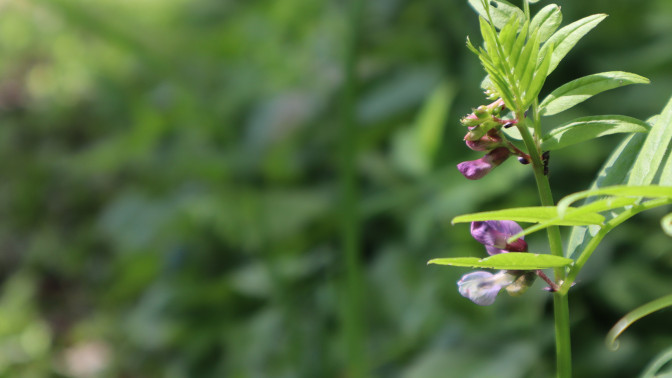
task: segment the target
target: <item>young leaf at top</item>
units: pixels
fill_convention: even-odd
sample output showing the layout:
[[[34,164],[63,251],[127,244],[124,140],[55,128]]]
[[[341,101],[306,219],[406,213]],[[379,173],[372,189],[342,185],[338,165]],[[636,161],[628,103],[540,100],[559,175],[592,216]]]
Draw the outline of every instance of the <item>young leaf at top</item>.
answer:
[[[547,54],[543,59],[539,65],[534,71],[534,76],[531,82],[524,93],[525,93],[524,104],[523,108],[527,108],[537,97],[542,88],[547,76],[552,54],[552,49],[551,53]]]
[[[530,24],[530,30],[539,32],[539,42],[544,42],[555,32],[562,22],[562,14],[558,5],[554,4],[550,4],[541,9],[533,18]]]
[[[646,132],[650,129],[649,125],[642,121],[631,117],[615,115],[600,116],[584,117],[573,120],[554,129],[550,132],[542,137],[542,150],[554,150],[602,136],[618,133]]]
[[[553,34],[547,41],[544,46],[546,48],[554,45],[554,48],[548,73],[549,74],[553,71],[570,50],[576,45],[581,38],[591,30],[605,18],[608,16],[605,14],[595,14],[576,21],[562,28]],[[544,56],[546,52],[544,48],[540,56]]]
[[[502,29],[512,17],[517,17],[521,20],[525,19],[524,13],[521,9],[506,1],[500,0],[495,1],[491,0],[485,0],[490,4],[494,3],[496,6],[489,6],[489,11],[492,18],[493,25],[498,29]],[[481,0],[468,0],[469,3],[480,16],[489,21],[488,14],[484,8]]]
[[[533,270],[562,267],[572,264],[573,260],[568,258],[546,254],[537,254],[525,252],[511,252],[507,253],[501,253],[482,259],[475,257],[438,258],[428,261],[428,264],[448,265],[453,266],[481,268],[496,269],[519,270]]]
[[[649,83],[650,81],[646,78],[632,73],[616,71],[589,75],[579,78],[567,83],[556,89],[543,100],[539,106],[540,110],[540,115],[547,116],[557,114],[574,106],[601,92],[626,85],[638,83]]]

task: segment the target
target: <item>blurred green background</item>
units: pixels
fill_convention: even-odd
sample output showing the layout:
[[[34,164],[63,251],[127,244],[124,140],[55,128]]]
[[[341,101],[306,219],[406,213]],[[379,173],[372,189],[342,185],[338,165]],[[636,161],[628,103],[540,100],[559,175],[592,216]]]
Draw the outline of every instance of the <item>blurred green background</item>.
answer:
[[[477,183],[463,179],[454,165],[481,156],[463,146],[460,118],[485,101],[479,87],[483,74],[476,57],[465,48],[466,35],[480,42],[476,15],[463,0],[365,0],[359,30],[348,15],[348,1],[292,0],[6,0],[0,6],[0,377],[352,377],[361,366],[373,377],[539,377],[553,376],[554,356],[550,298],[539,282],[522,298],[501,295],[493,307],[478,307],[458,294],[455,282],[469,270],[425,265],[430,257],[484,255],[482,246],[469,237],[468,225],[449,226],[451,217],[468,212],[538,204],[531,170],[511,160]],[[668,310],[649,316],[624,334],[619,351],[608,351],[602,340],[615,321],[633,307],[670,292],[672,285],[672,244],[658,226],[664,210],[643,214],[606,238],[570,295],[576,377],[633,377],[672,342]],[[565,24],[594,13],[607,12],[611,16],[584,38],[550,77],[542,94],[567,81],[594,72],[623,70],[649,77],[653,84],[628,87],[605,93],[544,124],[550,128],[571,117],[616,113],[644,119],[659,112],[672,94],[672,3],[668,0],[560,1]],[[556,199],[587,187],[607,155],[623,136],[613,136],[554,152],[549,166]],[[354,53],[356,84],[350,108],[344,105],[349,37],[355,29],[362,44]],[[343,203],[343,153],[354,153],[354,219]],[[358,252],[360,264],[353,277],[363,306],[354,308],[344,249]],[[545,234],[529,236],[531,250],[547,252]],[[348,109],[352,108],[354,133],[343,135]],[[361,350],[348,354],[348,328]]]

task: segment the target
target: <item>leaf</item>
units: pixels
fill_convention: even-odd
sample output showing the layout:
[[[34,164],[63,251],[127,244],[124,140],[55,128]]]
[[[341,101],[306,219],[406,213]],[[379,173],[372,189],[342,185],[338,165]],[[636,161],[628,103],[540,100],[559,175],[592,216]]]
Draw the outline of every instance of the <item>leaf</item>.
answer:
[[[541,9],[534,17],[530,24],[530,29],[533,32],[539,30],[539,42],[544,42],[555,32],[562,22],[562,14],[558,5],[554,4],[550,4]]]
[[[514,70],[514,75],[518,80],[522,81],[522,77],[528,71],[528,66],[532,66],[532,70],[536,65],[536,57],[539,51],[539,46],[537,40],[537,34],[533,33],[523,48],[521,52]],[[533,62],[530,58],[534,52],[535,59]],[[519,88],[525,88],[521,85],[518,85]]]
[[[562,28],[553,34],[547,41],[544,46],[554,46],[554,48],[549,69],[549,74],[553,71],[570,50],[576,45],[581,38],[591,30],[605,18],[608,16],[605,14],[595,14],[576,21]],[[542,51],[542,55],[543,57],[546,51]]]
[[[456,217],[451,220],[451,224],[477,221],[500,220],[510,220],[522,222],[536,223],[552,219],[558,218],[559,214],[556,207],[551,206],[539,207],[531,207],[515,208],[462,215]],[[565,214],[561,221],[558,225],[580,225],[601,224],[604,219],[600,214],[594,213],[573,214],[574,209],[569,209]]]
[[[550,63],[551,54],[547,54],[538,67],[535,71],[534,77],[531,82],[526,91],[524,102],[525,105],[522,107],[527,108],[531,104],[538,95],[542,88],[548,73],[548,70]]]
[[[618,348],[618,343],[617,339],[621,333],[636,321],[656,311],[672,306],[672,294],[671,294],[647,303],[629,312],[614,325],[608,333],[605,341],[607,345],[614,350]]]
[[[576,208],[573,213],[575,215],[590,213],[597,213],[634,204],[638,199],[630,198],[611,197],[596,201],[586,205]],[[554,225],[559,225],[563,218],[556,218],[541,222],[525,229],[519,233],[509,237],[508,241],[512,242],[522,237]]]
[[[538,33],[534,32],[531,38],[528,42],[526,46],[531,44],[531,49],[528,61],[523,72],[516,78],[519,79],[518,87],[520,92],[527,91],[531,81],[536,71],[537,67],[537,57],[539,56],[539,52],[540,46],[538,40]]]
[[[501,59],[500,55],[498,51],[497,40],[497,36],[492,25],[489,24],[483,17],[479,17],[480,29],[484,42],[485,48],[494,66],[500,68]]]
[[[511,67],[516,67],[520,57],[520,53],[523,47],[528,34],[529,26],[529,22],[525,21],[524,25],[520,31],[516,40],[513,46],[512,46],[510,54],[506,57],[510,60],[509,61]]]
[[[664,166],[661,173],[660,180],[659,184],[663,186],[672,186],[672,153],[670,153],[667,158],[666,164]]]
[[[639,186],[619,185],[593,189],[579,192],[566,196],[558,202],[557,209],[558,213],[561,214],[568,210],[571,204],[581,199],[593,196],[608,195],[626,197],[640,197],[663,198],[672,199],[672,187],[655,185],[643,186]],[[577,209],[573,208],[570,213],[575,213]]]
[[[490,0],[487,2],[496,5],[489,7],[493,25],[498,29],[502,29],[512,17],[518,17],[519,20],[525,20],[524,12],[519,8],[508,2],[501,0],[494,1]],[[484,8],[481,0],[468,0],[469,3],[480,16],[489,21],[488,14]]]
[[[440,145],[442,138],[442,134],[451,103],[455,93],[454,87],[445,80],[434,90],[422,108],[416,122],[416,140],[418,148],[418,152],[423,156],[424,166],[429,167],[433,160]]]
[[[505,56],[509,56],[514,43],[516,39],[516,33],[520,26],[520,22],[517,17],[513,17],[501,30],[499,34],[499,40],[502,46],[503,51]]]
[[[629,185],[647,185],[651,183],[655,177],[664,156],[668,150],[672,137],[672,97],[661,113],[655,124],[651,129],[633,166],[628,182]]]
[[[474,257],[438,258],[428,261],[428,264],[447,265],[453,266],[494,269],[519,270],[533,270],[562,267],[572,264],[573,260],[563,257],[546,254],[537,254],[525,252],[510,252],[508,253],[502,253],[481,259]]]
[[[617,71],[606,72],[590,75],[579,78],[567,83],[556,89],[543,100],[539,106],[540,110],[540,115],[547,116],[557,114],[574,106],[601,92],[630,84],[651,82],[646,78],[632,73]]]
[[[631,117],[615,115],[608,115],[604,116],[595,116],[579,118],[571,121],[556,128],[542,137],[542,150],[554,150],[602,136],[618,133],[645,132],[649,131],[649,125],[644,122]]]

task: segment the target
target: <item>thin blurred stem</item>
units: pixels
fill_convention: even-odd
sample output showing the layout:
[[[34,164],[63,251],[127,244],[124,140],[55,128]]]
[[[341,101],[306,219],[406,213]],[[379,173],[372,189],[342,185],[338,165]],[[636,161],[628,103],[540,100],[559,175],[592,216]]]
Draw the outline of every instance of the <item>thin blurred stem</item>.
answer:
[[[558,378],[571,378],[571,346],[569,320],[569,309],[567,293],[557,292],[553,294],[556,345],[556,365]],[[516,117],[524,122],[519,122],[518,127],[530,155],[541,203],[544,206],[555,206],[548,178],[544,172],[544,167],[538,142],[538,138],[534,138],[529,131],[523,111],[517,111]],[[550,249],[553,255],[563,256],[563,251],[560,232],[557,226],[547,228]],[[556,282],[564,281],[566,277],[566,271],[562,268],[556,268],[555,277]],[[539,130],[537,111],[535,101],[533,112],[534,130]]]
[[[357,124],[355,117],[355,106],[357,102],[357,87],[356,66],[358,58],[360,28],[361,24],[362,4],[361,0],[350,0],[348,10],[349,33],[346,47],[345,66],[345,76],[342,115],[342,127],[340,135],[340,158],[341,198],[340,205],[341,235],[342,249],[345,255],[345,267],[346,273],[344,289],[345,297],[342,315],[345,334],[345,342],[347,361],[347,369],[346,376],[357,378],[366,377],[366,363],[363,332],[364,324],[362,299],[363,283],[360,259],[359,242],[360,214],[355,165],[358,145]]]

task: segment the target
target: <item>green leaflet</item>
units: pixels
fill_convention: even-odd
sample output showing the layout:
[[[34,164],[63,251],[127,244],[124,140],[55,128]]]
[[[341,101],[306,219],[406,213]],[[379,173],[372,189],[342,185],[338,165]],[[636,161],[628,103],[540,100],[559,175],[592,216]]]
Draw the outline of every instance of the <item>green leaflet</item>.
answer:
[[[549,206],[537,206],[535,207],[525,207],[483,212],[463,215],[455,217],[451,221],[452,224],[476,221],[501,220],[510,220],[522,222],[536,223],[559,218],[557,207]],[[574,213],[575,209],[569,209],[559,221],[558,225],[583,225],[600,224],[604,221],[604,217],[596,213]]]
[[[644,142],[646,135],[640,133],[629,136],[614,150],[597,175],[597,177],[592,186],[593,189],[607,186],[624,184],[627,180],[628,174]],[[597,226],[592,226],[587,229],[584,227],[573,227],[571,231],[567,251],[567,256],[572,256],[578,250],[583,250],[597,230]],[[597,198],[588,198],[584,201],[587,205]],[[612,216],[610,215],[607,218],[607,220]]]
[[[541,9],[533,18],[530,24],[530,28],[533,32],[537,30],[539,31],[539,42],[544,42],[555,32],[562,22],[562,14],[558,5],[554,4],[550,4]]]
[[[509,253],[502,253],[481,259],[474,257],[438,258],[428,261],[428,264],[446,265],[464,267],[495,269],[518,270],[533,270],[562,267],[572,264],[573,260],[563,257],[546,254],[538,254],[523,252],[511,252]]]
[[[524,13],[521,9],[506,1],[501,0],[493,1],[488,0],[488,4],[496,3],[496,7],[492,6],[489,7],[489,11],[492,18],[492,22],[495,27],[499,29],[502,29],[512,17],[518,17],[519,21],[525,19]],[[484,8],[481,0],[468,0],[468,2],[480,16],[489,21],[488,14]]]
[[[650,127],[647,123],[631,117],[615,115],[607,115],[603,116],[594,116],[575,119],[554,129],[550,132],[542,137],[542,150],[554,150],[602,136],[618,133],[647,132]]]
[[[539,106],[540,110],[540,115],[547,116],[557,114],[574,106],[601,92],[626,85],[638,83],[649,83],[650,81],[646,78],[632,73],[617,71],[605,72],[586,76],[574,80],[563,85],[555,90],[544,99]]]
[[[581,38],[591,30],[605,18],[608,16],[605,14],[595,14],[576,21],[562,28],[556,32],[549,38],[544,46],[554,46],[554,49],[548,73],[552,73],[559,63]],[[547,51],[542,50],[542,57]]]
[[[651,185],[645,186],[639,186],[620,185],[616,186],[612,186],[587,190],[569,195],[558,202],[557,208],[558,214],[562,215],[568,210],[571,204],[581,199],[593,196],[608,195],[626,197],[640,197],[663,198],[672,199],[672,187],[666,186]],[[573,214],[577,211],[574,207],[569,214]]]
[[[589,213],[597,213],[634,204],[638,199],[632,198],[608,197],[577,208],[573,211],[574,215]],[[558,217],[556,218],[541,222],[525,229],[519,233],[510,237],[508,242],[512,242],[522,237],[554,225],[561,225],[562,217]]]
[[[628,185],[647,185],[652,182],[669,147],[672,137],[672,97],[661,113],[655,124],[651,129],[638,157],[634,164],[628,181]]]
[[[643,317],[661,309],[672,306],[672,294],[657,299],[639,307],[629,312],[614,325],[608,333],[605,341],[608,346],[613,349],[618,349],[618,343],[617,339],[622,332],[632,324]]]
[[[454,86],[446,81],[443,81],[433,92],[422,108],[416,122],[416,141],[419,154],[422,155],[423,166],[428,168],[430,167],[439,148],[444,127],[451,103],[455,95],[455,90]]]
[[[535,70],[534,76],[525,93],[524,104],[524,108],[527,108],[537,97],[548,75],[548,71],[552,55],[552,52],[545,56],[539,65]]]

